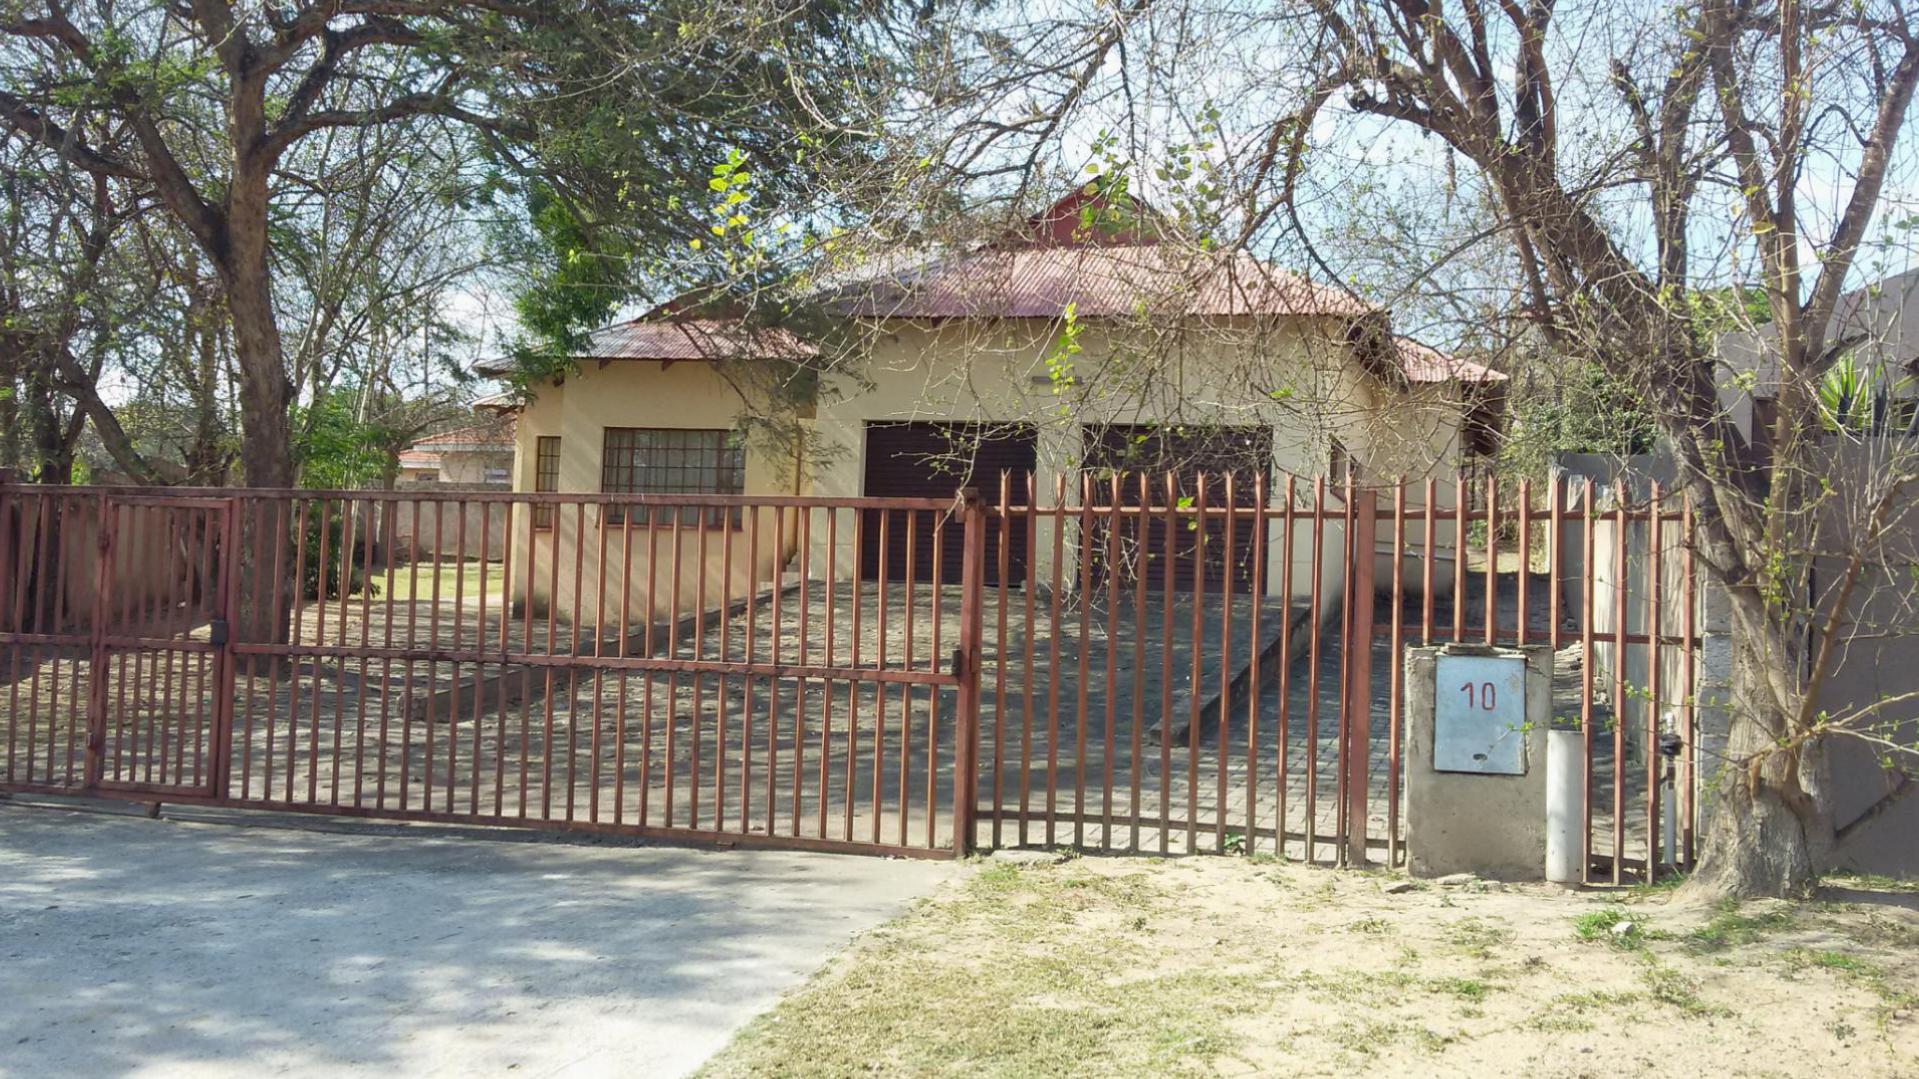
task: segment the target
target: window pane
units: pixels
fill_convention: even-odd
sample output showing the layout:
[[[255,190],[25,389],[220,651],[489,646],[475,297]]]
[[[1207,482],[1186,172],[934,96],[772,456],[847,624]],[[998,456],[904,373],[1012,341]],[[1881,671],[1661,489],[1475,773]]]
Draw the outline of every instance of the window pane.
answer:
[[[738,433],[726,430],[700,429],[606,428],[604,434],[602,490],[607,493],[672,494],[741,494],[744,488],[744,454]],[[672,523],[672,511],[651,516],[643,506],[632,508],[634,522]],[[681,507],[678,518],[684,523],[697,524],[700,513],[699,507]],[[608,507],[605,520],[619,524],[627,507]],[[715,523],[727,516],[717,508],[709,512],[707,519]]]

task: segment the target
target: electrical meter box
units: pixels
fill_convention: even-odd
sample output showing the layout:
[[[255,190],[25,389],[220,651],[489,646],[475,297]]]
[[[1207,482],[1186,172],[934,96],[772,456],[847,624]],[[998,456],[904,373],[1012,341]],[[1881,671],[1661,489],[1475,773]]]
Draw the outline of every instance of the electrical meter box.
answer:
[[[1501,775],[1526,774],[1526,661],[1522,655],[1439,655],[1435,659],[1433,766],[1436,771]]]
[[[1407,649],[1404,660],[1404,820],[1408,871],[1415,876],[1441,876],[1462,871],[1506,880],[1541,879],[1544,869],[1546,826],[1546,736],[1550,723],[1553,653],[1545,646],[1503,647],[1460,643]]]

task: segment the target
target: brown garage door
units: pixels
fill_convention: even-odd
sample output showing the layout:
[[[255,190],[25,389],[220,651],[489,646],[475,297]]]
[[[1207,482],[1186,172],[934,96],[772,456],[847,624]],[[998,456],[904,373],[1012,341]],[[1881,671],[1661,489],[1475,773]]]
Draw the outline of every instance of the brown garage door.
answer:
[[[1036,467],[1036,434],[1029,425],[995,425],[989,429],[977,424],[928,422],[874,422],[867,425],[863,494],[874,497],[951,498],[960,487],[975,486],[989,500],[997,500],[1001,471],[1012,472],[1016,503],[1022,501],[1026,475]],[[888,514],[884,543],[887,580],[905,580],[910,533],[913,580],[931,581],[934,571],[933,530],[939,514],[921,511],[909,530],[906,511]],[[939,580],[954,585],[961,581],[964,551],[959,528],[950,522],[943,530],[939,554]],[[866,510],[862,515],[862,578],[879,579],[881,549],[880,513]],[[1024,581],[1026,571],[1026,522],[1021,518],[1009,528],[1009,585]],[[998,584],[998,522],[989,517],[986,536],[985,583]]]
[[[1225,503],[1225,477],[1232,476],[1235,505],[1254,506],[1259,478],[1271,479],[1271,429],[1260,427],[1164,427],[1148,425],[1109,425],[1084,429],[1086,467],[1094,472],[1094,502],[1102,505],[1112,502],[1111,473],[1120,472],[1119,498],[1121,505],[1141,505],[1140,473],[1148,475],[1145,505],[1167,505],[1166,472],[1174,475],[1174,500],[1195,498],[1200,474],[1205,474],[1208,506]],[[1149,521],[1144,543],[1129,522],[1116,544],[1122,552],[1117,571],[1129,582],[1136,573],[1146,573],[1148,586],[1158,587],[1163,580],[1164,558],[1173,559],[1173,589],[1190,592],[1200,569],[1207,591],[1218,592],[1230,578],[1234,592],[1250,591],[1266,554],[1266,544],[1254,536],[1250,521],[1242,520],[1234,525],[1232,549],[1228,550],[1226,520],[1209,518],[1200,530],[1189,528],[1184,520],[1170,527],[1162,521]],[[1105,576],[1107,543],[1102,520],[1091,538],[1095,571]]]

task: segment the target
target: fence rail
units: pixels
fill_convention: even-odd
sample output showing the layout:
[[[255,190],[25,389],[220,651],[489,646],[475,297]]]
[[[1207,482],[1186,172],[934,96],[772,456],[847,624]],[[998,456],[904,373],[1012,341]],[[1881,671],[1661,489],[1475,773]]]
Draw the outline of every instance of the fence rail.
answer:
[[[1590,873],[1619,882],[1693,861],[1696,606],[1688,508],[1658,494],[1636,505],[1602,505],[1592,484],[1419,483],[1370,488],[1318,479],[1090,474],[1043,483],[1027,475],[952,500],[407,491],[169,490],[0,486],[0,716],[6,730],[0,786],[294,810],[937,856],[1011,843],[1164,853],[1262,851],[1323,862],[1403,859],[1404,650],[1449,642],[1550,645],[1557,653],[1556,708],[1586,731]],[[380,538],[397,533],[470,559],[402,559]]]

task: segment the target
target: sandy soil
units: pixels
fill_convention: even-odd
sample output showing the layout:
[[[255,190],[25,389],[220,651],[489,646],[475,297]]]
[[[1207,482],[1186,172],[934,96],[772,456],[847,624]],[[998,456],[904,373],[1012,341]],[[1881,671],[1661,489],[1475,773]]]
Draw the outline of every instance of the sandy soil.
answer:
[[[708,1068],[710,1075],[865,1074],[1532,1075],[1919,1076],[1919,887],[1857,886],[1808,904],[1684,905],[1669,892],[1577,893],[1539,887],[1417,885],[1393,893],[1398,877],[1224,858],[1088,859],[1026,869],[996,862],[873,934],[752,1027]]]

